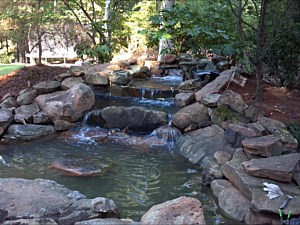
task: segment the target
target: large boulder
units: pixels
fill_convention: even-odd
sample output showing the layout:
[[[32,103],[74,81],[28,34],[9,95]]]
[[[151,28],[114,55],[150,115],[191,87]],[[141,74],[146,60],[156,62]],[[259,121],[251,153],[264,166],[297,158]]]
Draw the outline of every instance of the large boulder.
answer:
[[[106,123],[106,128],[118,128],[122,129],[127,128],[134,131],[151,131],[159,127],[168,123],[168,115],[164,112],[152,110],[148,110],[143,107],[125,107],[121,106],[119,107],[113,106],[111,107],[107,107],[102,110],[102,116]]]
[[[178,153],[186,158],[194,164],[200,164],[204,157],[209,156],[213,157],[214,153],[221,150],[231,152],[234,150],[229,146],[227,144],[224,135],[224,130],[217,125],[213,125],[208,127],[201,129],[196,130],[185,134],[178,139],[176,143]]]
[[[282,142],[283,147],[286,149],[292,149],[296,150],[298,147],[298,142],[297,140],[288,130],[284,129],[278,129],[274,132],[274,136],[280,138],[280,139]]]
[[[260,117],[258,120],[261,125],[270,133],[274,133],[276,130],[283,129],[287,129],[285,125],[281,122],[267,117]]]
[[[195,102],[195,96],[193,92],[188,92],[190,93],[179,93],[175,96],[176,104],[180,105],[181,106],[186,106],[191,104]]]
[[[49,135],[55,133],[55,130],[53,126],[49,125],[38,125],[30,124],[24,125],[14,124],[10,126],[9,127],[7,133],[2,137],[6,140],[26,141],[36,139],[40,137]]]
[[[193,124],[195,124],[197,127],[199,123],[203,123],[209,121],[208,107],[205,106],[199,103],[195,103],[193,104],[185,107],[180,110],[173,116],[172,123],[174,126],[181,130],[183,130],[189,126]]]
[[[61,84],[60,82],[56,81],[43,81],[45,82],[41,82],[33,86],[36,91],[38,95],[45,94],[47,94],[55,91],[59,89]]]
[[[82,117],[84,112],[90,109],[95,103],[95,96],[91,88],[84,84],[78,84],[73,87],[67,91],[62,91],[38,96],[35,100],[38,104],[42,111],[46,112],[48,114],[52,121],[59,120],[65,120],[71,122],[75,122],[81,117]]]
[[[54,218],[58,215],[68,206],[75,200],[72,196],[74,192],[57,183],[53,181],[41,179],[30,180],[15,178],[2,178],[0,181],[0,208],[8,211],[8,219],[23,218],[27,218],[40,217],[42,213],[50,218]],[[86,196],[80,195],[84,198]]]
[[[201,102],[201,101],[203,97],[204,96],[208,94],[218,93],[221,89],[221,88],[225,86],[230,79],[231,79],[233,71],[229,70],[225,70],[227,71],[222,72],[216,79],[206,85],[200,90],[196,92],[195,97],[196,95],[196,100]]]
[[[179,225],[186,224],[184,225],[195,224],[199,224],[204,225],[206,224],[201,203],[200,201],[194,198],[186,197],[185,196],[151,207],[149,211],[144,214],[141,220],[141,225],[147,225],[168,224]]]

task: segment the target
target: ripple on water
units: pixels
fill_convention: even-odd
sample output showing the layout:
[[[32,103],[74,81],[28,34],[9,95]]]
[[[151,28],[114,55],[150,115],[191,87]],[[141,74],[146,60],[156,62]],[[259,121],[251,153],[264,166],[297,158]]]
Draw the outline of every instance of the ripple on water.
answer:
[[[93,198],[100,196],[110,198],[114,200],[120,210],[123,217],[128,217],[133,219],[139,221],[142,215],[152,206],[184,195],[198,198],[204,206],[209,205],[206,208],[207,220],[212,222],[215,215],[215,210],[210,207],[211,203],[214,199],[210,195],[202,196],[203,188],[196,180],[201,175],[192,165],[188,164],[180,157],[174,155],[166,149],[152,149],[148,151],[142,151],[138,148],[107,142],[93,145],[89,144],[64,141],[57,139],[33,142],[8,146],[1,152],[1,156],[9,166],[4,165],[0,161],[0,177],[42,178],[54,180],[73,190],[77,190],[88,197]],[[49,168],[52,162],[67,154],[81,154],[88,157],[99,156],[115,162],[115,166],[104,176],[90,177],[67,177],[56,173]]]

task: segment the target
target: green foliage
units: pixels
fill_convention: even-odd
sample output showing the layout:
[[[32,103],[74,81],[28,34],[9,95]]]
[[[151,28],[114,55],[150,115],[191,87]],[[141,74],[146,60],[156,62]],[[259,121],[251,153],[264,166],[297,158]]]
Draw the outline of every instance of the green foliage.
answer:
[[[110,61],[111,54],[111,50],[109,46],[107,45],[96,45],[92,46],[88,43],[83,42],[76,45],[74,49],[79,57],[84,60],[84,56],[88,56],[86,57],[97,59],[97,61],[101,62],[103,62],[101,63]]]
[[[0,54],[0,63],[5,64],[10,64],[14,58],[13,53],[9,53],[5,52],[6,53]]]
[[[168,39],[174,44],[173,53],[177,54],[181,52],[185,52],[189,51],[197,55],[198,55],[203,48],[213,52],[230,55],[234,54],[234,50],[232,47],[230,40],[230,36],[223,30],[221,25],[215,26],[209,26],[208,19],[196,10],[193,4],[177,2],[174,7],[164,10],[158,15],[152,16],[150,21],[152,29],[144,30],[140,33],[147,35],[149,40],[148,45],[151,47],[155,46],[161,38]],[[190,2],[194,4],[194,1]]]
[[[300,126],[299,126],[295,123],[288,123],[287,126],[288,131],[297,139],[298,143],[300,143]]]

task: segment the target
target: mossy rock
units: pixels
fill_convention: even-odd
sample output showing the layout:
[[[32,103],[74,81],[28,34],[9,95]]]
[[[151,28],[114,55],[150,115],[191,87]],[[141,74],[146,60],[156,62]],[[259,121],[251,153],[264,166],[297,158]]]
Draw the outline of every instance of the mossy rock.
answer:
[[[224,129],[226,129],[231,123],[236,124],[242,124],[249,123],[249,119],[246,118],[241,114],[237,112],[230,108],[230,106],[226,105],[221,105],[214,110],[211,116],[211,121],[216,124],[220,126]]]

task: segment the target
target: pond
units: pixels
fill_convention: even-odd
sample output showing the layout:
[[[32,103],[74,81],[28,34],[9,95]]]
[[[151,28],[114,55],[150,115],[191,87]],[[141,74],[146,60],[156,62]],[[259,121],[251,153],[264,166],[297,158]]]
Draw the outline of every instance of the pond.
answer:
[[[41,178],[54,180],[70,189],[79,191],[89,198],[94,198],[99,196],[113,199],[120,210],[122,218],[130,218],[136,221],[140,221],[142,215],[149,210],[151,206],[182,196],[188,196],[196,198],[200,200],[203,206],[207,224],[225,224],[224,219],[219,213],[212,194],[209,188],[201,185],[201,174],[198,168],[188,162],[182,157],[177,155],[174,151],[173,147],[168,146],[162,147],[141,148],[136,146],[127,145],[110,141],[102,142],[93,141],[84,135],[84,132],[87,128],[83,120],[79,125],[81,135],[77,135],[75,139],[69,140],[54,136],[27,143],[14,144],[8,145],[0,145],[0,177],[5,178],[14,177],[32,179]],[[61,157],[71,154],[84,157],[96,158],[101,157],[112,162],[112,165],[106,173],[100,176],[84,177],[66,176],[50,168],[52,162]],[[173,99],[154,99],[121,98],[113,97],[95,90],[96,100],[96,104],[93,109],[100,109],[109,106],[141,106],[151,109],[159,110],[167,112],[171,116],[180,109],[174,103]]]

